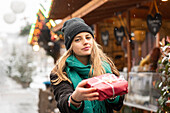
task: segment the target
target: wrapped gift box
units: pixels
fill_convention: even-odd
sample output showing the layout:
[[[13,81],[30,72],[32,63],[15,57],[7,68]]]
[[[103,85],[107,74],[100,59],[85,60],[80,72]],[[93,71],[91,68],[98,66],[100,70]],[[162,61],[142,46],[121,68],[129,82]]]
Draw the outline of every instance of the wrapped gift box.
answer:
[[[101,76],[93,77],[86,80],[88,81],[86,87],[88,88],[92,87],[97,88],[97,90],[99,93],[99,99],[100,101],[104,100],[108,98],[110,98],[114,96],[114,97],[119,95],[123,95],[128,93],[128,83],[124,78],[120,78],[114,75],[114,74],[106,73],[108,74],[99,75]]]

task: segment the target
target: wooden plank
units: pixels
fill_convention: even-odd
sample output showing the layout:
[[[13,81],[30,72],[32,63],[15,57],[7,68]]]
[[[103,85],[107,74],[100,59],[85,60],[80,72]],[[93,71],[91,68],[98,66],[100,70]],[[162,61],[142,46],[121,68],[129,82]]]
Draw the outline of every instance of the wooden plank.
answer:
[[[109,0],[93,0],[91,1],[76,11],[70,15],[69,15],[65,18],[63,20],[60,24],[56,25],[57,26],[53,28],[53,31],[56,31],[62,28],[63,23],[67,20],[71,18],[78,17],[82,17],[86,15],[100,6],[108,1]]]
[[[128,62],[127,61],[128,65],[127,64],[128,68],[128,74],[127,79],[129,79],[129,73],[131,70],[132,64],[131,60],[132,61],[131,47],[129,40],[130,40],[130,36],[129,38],[131,32],[130,19],[130,11],[128,11],[127,14],[127,27],[129,35],[128,33],[127,36],[128,34],[127,39],[127,52],[128,60],[127,58]]]
[[[113,1],[110,1],[103,5],[102,7],[100,7],[98,9],[103,9],[104,8],[104,9],[110,9],[110,8],[120,8],[120,7],[127,7],[127,6],[135,5],[137,7],[138,6],[138,7],[141,6],[141,3],[143,3],[144,2],[144,0],[143,1],[140,0],[140,1],[136,1],[136,0],[130,0],[130,1],[119,1],[119,2],[113,2]],[[146,1],[146,0],[145,1]],[[148,1],[148,0],[147,0]]]
[[[77,10],[81,7],[88,3],[88,2],[92,0],[53,0],[53,4],[52,4],[50,13],[49,14],[49,18],[52,19],[56,20],[57,19],[62,19],[71,14]]]
[[[145,1],[154,1],[152,0],[108,0],[110,3],[110,1],[113,2],[125,2],[138,1],[142,2]]]
[[[116,8],[108,9],[98,10],[98,9],[94,11],[87,15],[85,15],[89,18],[92,17],[96,17],[101,16],[102,17],[104,15],[109,15],[113,16],[115,12],[121,12],[127,10],[127,9],[132,7],[135,5],[131,6],[128,6]]]
[[[159,47],[160,43],[159,45],[160,39],[160,34],[159,31],[156,35],[156,45],[155,43],[156,47]]]
[[[92,0],[92,1],[85,5],[81,8],[72,14],[72,17],[82,17],[94,10],[103,4],[107,2],[107,0]]]

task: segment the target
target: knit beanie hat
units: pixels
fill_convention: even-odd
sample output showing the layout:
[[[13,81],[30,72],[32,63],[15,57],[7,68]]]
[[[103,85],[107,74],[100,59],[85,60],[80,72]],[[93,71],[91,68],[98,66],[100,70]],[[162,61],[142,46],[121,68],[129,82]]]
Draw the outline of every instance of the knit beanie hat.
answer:
[[[94,35],[92,29],[85,23],[83,19],[79,18],[75,17],[77,18],[73,18],[68,20],[64,23],[62,28],[61,30],[64,34],[64,42],[67,50],[70,48],[72,41],[76,35],[82,32],[86,32],[90,33],[93,37],[94,39]]]

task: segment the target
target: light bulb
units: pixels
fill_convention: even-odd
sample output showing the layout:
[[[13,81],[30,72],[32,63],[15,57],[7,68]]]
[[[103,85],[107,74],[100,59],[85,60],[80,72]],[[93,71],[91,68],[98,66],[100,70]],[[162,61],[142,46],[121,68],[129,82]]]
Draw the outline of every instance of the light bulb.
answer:
[[[162,0],[162,2],[167,2],[169,0]]]

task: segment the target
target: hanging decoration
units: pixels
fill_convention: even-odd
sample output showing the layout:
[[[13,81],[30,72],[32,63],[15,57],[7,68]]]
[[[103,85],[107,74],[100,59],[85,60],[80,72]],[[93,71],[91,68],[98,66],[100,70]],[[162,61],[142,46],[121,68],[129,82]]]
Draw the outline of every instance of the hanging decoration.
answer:
[[[105,47],[106,46],[108,45],[109,36],[109,32],[106,30],[105,32],[101,32],[101,37]]]
[[[156,5],[156,0],[154,0],[151,4],[151,5],[148,16],[147,17],[147,25],[150,32],[155,36],[159,31],[162,24],[162,17],[158,10],[157,3]],[[153,8],[153,4],[154,5],[156,10],[156,15],[155,13],[154,18],[151,14],[151,12]]]
[[[9,24],[13,24],[16,20],[16,15],[12,12],[4,14],[3,18],[5,22]]]
[[[25,9],[25,2],[20,0],[14,0],[16,1],[12,1],[11,4],[11,8],[13,12],[17,14],[22,13]]]
[[[120,15],[119,13],[118,18],[120,22],[121,26],[123,26],[124,30],[124,36],[121,41],[121,45],[123,50],[124,50],[125,54],[126,57],[127,53],[127,40],[129,40],[130,45],[133,50],[134,48],[134,43],[132,39],[131,40],[131,36],[126,26],[127,26],[123,20],[122,17],[121,13]],[[125,37],[125,38],[124,39],[124,37]]]
[[[114,28],[114,35],[116,39],[116,43],[117,45],[121,45],[122,41],[125,36],[125,31],[124,27],[125,25],[122,19],[121,15],[122,14],[118,15],[118,18],[120,22],[120,26],[119,24],[120,27],[119,28],[117,27]]]
[[[124,27],[122,25],[120,28],[116,27],[114,29],[114,34],[116,38],[117,42],[116,43],[117,45],[121,45],[121,43],[123,39],[123,38],[125,35]]]

